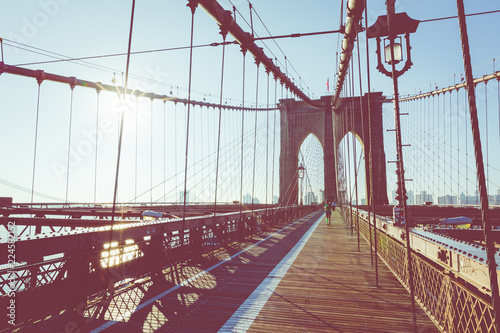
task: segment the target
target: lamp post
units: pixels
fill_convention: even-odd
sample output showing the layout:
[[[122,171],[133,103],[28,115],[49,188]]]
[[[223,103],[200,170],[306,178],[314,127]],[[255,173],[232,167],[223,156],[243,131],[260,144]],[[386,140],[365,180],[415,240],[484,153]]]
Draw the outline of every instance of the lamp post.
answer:
[[[397,194],[396,199],[398,203],[394,208],[394,224],[400,225],[409,223],[409,217],[407,213],[406,194],[403,161],[401,133],[400,118],[398,83],[398,77],[407,71],[412,65],[411,57],[410,34],[416,31],[419,21],[411,19],[406,13],[395,13],[395,0],[387,0],[387,15],[379,16],[375,24],[368,28],[367,34],[368,38],[376,38],[377,46],[377,58],[378,62],[377,69],[383,74],[392,78],[393,82],[395,123],[396,135],[397,157],[396,165],[397,181]],[[406,52],[406,57],[404,65],[399,71],[395,66],[403,61],[403,37],[400,35],[404,35],[404,41]],[[390,66],[390,70],[386,69],[382,59],[382,46],[383,44],[384,61]]]
[[[412,66],[411,57],[410,34],[416,31],[419,21],[411,19],[406,13],[395,13],[395,0],[387,0],[387,15],[378,17],[374,25],[368,28],[367,35],[368,38],[376,38],[377,44],[377,58],[378,62],[377,69],[383,74],[392,78],[394,98],[393,98],[395,122],[397,155],[396,170],[398,180],[397,193],[396,199],[400,202],[394,207],[394,221],[395,225],[405,225],[407,257],[408,283],[410,288],[414,333],[417,329],[415,303],[415,293],[413,281],[412,256],[412,251],[410,246],[409,227],[410,223],[407,208],[403,158],[402,148],[400,116],[398,84],[398,77],[404,73]],[[402,37],[399,35],[404,35],[404,41],[406,45],[406,59],[403,67],[398,71],[395,66],[403,60],[403,54]],[[385,61],[390,67],[390,71],[386,69],[381,59],[381,39],[383,37]]]
[[[301,181],[300,182],[300,205],[303,205],[303,180],[305,173],[305,169],[302,164],[298,167],[298,176]]]

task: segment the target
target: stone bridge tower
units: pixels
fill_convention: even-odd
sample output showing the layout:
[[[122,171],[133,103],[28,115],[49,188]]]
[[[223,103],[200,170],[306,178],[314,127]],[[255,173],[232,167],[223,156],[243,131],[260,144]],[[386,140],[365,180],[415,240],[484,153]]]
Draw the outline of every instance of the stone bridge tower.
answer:
[[[309,134],[313,134],[319,141],[323,148],[324,156],[324,181],[325,197],[336,201],[337,195],[337,151],[341,141],[348,132],[352,132],[361,142],[365,155],[366,184],[367,202],[371,202],[371,196],[368,185],[370,181],[369,166],[368,103],[368,99],[366,95],[362,97],[363,102],[362,107],[360,97],[348,98],[341,99],[333,112],[330,104],[331,96],[322,96],[320,102],[325,106],[321,108],[315,108],[304,103],[293,99],[280,100],[281,124],[280,179],[280,204],[298,204],[298,177],[297,173],[299,150],[302,143]],[[373,155],[374,193],[373,200],[376,205],[388,203],[387,192],[385,158],[383,143],[382,108],[383,98],[381,93],[371,93],[371,110],[373,139]]]

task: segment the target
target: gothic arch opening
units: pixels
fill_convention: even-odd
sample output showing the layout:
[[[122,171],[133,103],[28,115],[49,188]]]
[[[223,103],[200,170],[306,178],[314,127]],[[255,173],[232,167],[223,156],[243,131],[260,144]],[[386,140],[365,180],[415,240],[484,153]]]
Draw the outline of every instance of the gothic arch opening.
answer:
[[[297,170],[302,165],[304,168],[304,177],[299,180],[298,203],[308,204],[306,205],[321,203],[324,199],[324,190],[325,185],[324,178],[324,152],[322,144],[316,135],[312,133],[308,133],[300,143],[298,151],[298,157]]]
[[[366,178],[366,171],[365,154],[365,150],[360,137],[352,132],[348,132],[342,139],[337,148],[337,176],[339,196],[342,197],[342,200],[347,203],[365,205],[367,204],[367,191],[368,193]]]

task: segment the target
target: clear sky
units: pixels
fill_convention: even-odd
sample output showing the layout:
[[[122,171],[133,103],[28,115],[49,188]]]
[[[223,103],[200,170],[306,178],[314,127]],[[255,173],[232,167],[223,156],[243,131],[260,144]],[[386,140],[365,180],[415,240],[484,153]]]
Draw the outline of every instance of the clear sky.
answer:
[[[39,53],[44,50],[70,57],[83,57],[127,52],[131,1],[82,1],[68,0],[12,1],[0,0],[0,37],[4,38],[3,59],[5,63],[108,84],[123,84],[126,56],[93,59],[84,64],[76,62],[62,62],[26,65],[53,59]],[[174,140],[175,131],[184,134],[182,120],[185,115],[184,106],[178,105],[178,118],[162,118],[163,102],[152,103],[155,114],[151,128],[150,101],[140,98],[137,109],[141,111],[138,118],[139,189],[133,189],[137,170],[133,168],[135,149],[135,112],[126,117],[127,134],[124,143],[128,147],[122,171],[124,193],[122,200],[126,201],[162,182],[163,172],[174,175],[183,169],[184,139]],[[37,99],[37,85],[35,80],[3,74],[0,78],[2,120],[0,124],[1,155],[0,178],[21,187],[31,189],[34,135]],[[411,38],[413,67],[400,80],[400,92],[404,95],[450,85],[461,76],[463,66],[457,19],[422,24]],[[71,90],[62,84],[44,82],[40,97],[39,139],[37,157],[36,190],[56,198],[65,198],[69,114]],[[265,43],[271,50],[264,49],[270,57],[277,57],[282,69],[288,71],[298,85],[315,97],[325,95],[327,78],[333,90],[337,63],[336,54],[342,35],[327,35],[278,40],[279,48],[271,40]],[[131,51],[139,51],[189,46],[191,15],[185,1],[137,0]],[[256,0],[251,3],[272,35],[334,30],[339,28],[340,1],[309,1],[285,0],[270,1]],[[69,199],[76,201],[93,201],[94,147],[97,99],[95,91],[79,87],[74,90],[73,110],[72,149],[81,151],[72,157]],[[188,84],[189,53],[187,49],[131,56],[129,87],[159,94],[173,94],[185,97]],[[116,97],[109,93],[102,93],[99,100],[101,113],[98,128],[102,142],[98,141],[99,181],[106,189],[99,192],[97,201],[111,201],[110,190],[114,174],[117,134]],[[467,19],[475,77],[493,72],[493,59],[500,55],[497,30],[500,13],[471,17]],[[219,102],[222,51],[220,47],[195,48],[193,62],[193,98]],[[239,106],[242,98],[242,56],[237,45],[228,45],[226,55],[223,100]],[[413,1],[396,1],[397,11],[406,11],[412,18],[422,20],[456,15],[456,1]],[[200,118],[194,126],[195,143],[191,164],[215,148],[214,127],[202,123],[215,124],[215,113]],[[201,8],[195,14],[194,44],[201,45],[221,41],[217,25]],[[373,39],[370,43],[372,89],[392,96],[391,80],[375,70],[375,45]],[[245,98],[247,106],[256,103],[256,69],[247,55]],[[497,0],[465,1],[466,13],[472,13],[500,9]],[[498,111],[496,116],[490,114],[489,141],[489,156],[498,156]],[[0,196],[14,196],[16,201],[29,201],[30,194],[5,183],[0,185]],[[378,16],[385,14],[385,1],[368,1],[368,25],[373,24]],[[266,77],[260,70],[258,104],[266,105]],[[228,149],[227,174],[237,177],[237,166],[230,163],[237,155],[237,148]],[[197,166],[200,179],[192,182],[210,182],[205,174],[212,166],[212,159],[206,159],[207,165]],[[165,147],[156,144],[166,137],[175,156],[170,163],[164,159]],[[248,1],[234,0],[233,4],[249,23]],[[254,13],[253,17],[254,29],[259,36],[267,36],[266,30]],[[145,162],[152,150],[154,157],[154,176],[151,180],[147,175],[151,166]],[[169,201],[176,200],[183,175],[175,178],[175,192],[169,194]],[[240,199],[238,191],[234,188],[224,190],[228,201]],[[227,115],[229,127],[236,129],[240,115]],[[363,35],[360,39],[363,72],[365,72],[365,43]],[[228,144],[236,140],[240,134],[233,132],[221,141]],[[236,20],[247,32],[250,28],[239,15]],[[228,0],[222,0],[221,5],[227,9],[233,9]],[[164,190],[158,188],[153,197],[159,198]],[[198,193],[198,200],[208,200],[209,196]],[[174,111],[174,106],[167,102],[166,111]],[[275,102],[274,92],[271,88],[269,101]],[[498,166],[500,162],[492,158],[489,165]],[[154,141],[153,148],[149,147],[151,130]],[[254,120],[254,114],[248,114],[248,123]],[[149,193],[139,199],[149,201]],[[211,135],[211,140],[204,140],[204,135]],[[490,110],[499,107],[491,102]],[[44,201],[46,197],[39,197],[34,201]],[[259,116],[259,123],[265,121],[264,116]],[[500,177],[494,170],[491,177]],[[203,125],[209,133],[202,134]],[[260,187],[259,198],[264,192]],[[494,89],[489,98],[494,98]],[[363,88],[366,92],[366,79]]]

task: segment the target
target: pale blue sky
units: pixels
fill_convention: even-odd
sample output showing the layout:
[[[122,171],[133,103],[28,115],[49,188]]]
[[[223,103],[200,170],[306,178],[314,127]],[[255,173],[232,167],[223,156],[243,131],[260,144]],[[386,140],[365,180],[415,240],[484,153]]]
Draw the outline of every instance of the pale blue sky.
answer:
[[[131,1],[80,1],[70,0],[12,1],[0,0],[0,37],[21,42],[30,46],[72,57],[82,57],[126,52],[128,37]],[[2,178],[30,189],[33,154],[34,117],[36,110],[36,80],[4,75],[0,76],[2,122],[0,126],[1,152],[4,157],[0,172]],[[454,74],[460,77],[463,67],[457,19],[422,24],[412,38],[412,57],[414,65],[400,80],[400,92],[404,94],[429,89],[429,85],[443,87],[453,84]],[[54,163],[66,163],[70,89],[60,84],[45,82],[42,86],[39,143],[36,189],[58,198],[65,198],[65,175],[55,172]],[[132,51],[188,46],[191,16],[185,1],[137,0],[136,5]],[[326,94],[326,80],[330,77],[330,89],[333,90],[339,35],[318,36],[277,40],[289,61],[288,70],[297,83],[299,77],[316,97]],[[340,1],[272,1],[254,0],[252,4],[273,35],[338,29]],[[130,87],[166,95],[172,88],[176,95],[178,85],[181,97],[185,97],[188,78],[188,50],[132,56],[130,66],[130,73],[148,80],[131,78]],[[492,59],[500,55],[497,31],[499,13],[467,18],[475,77],[492,72]],[[193,97],[197,99],[207,98],[214,102],[219,101],[221,46],[194,50]],[[72,63],[39,64],[25,67],[111,84],[114,71],[117,83],[121,85],[125,64],[125,56],[92,60],[88,61],[112,70],[100,70]],[[84,146],[89,131],[95,129],[96,91],[76,87],[74,94],[74,123],[72,142]],[[93,172],[93,147],[70,173],[70,200],[93,201]],[[456,15],[456,1],[414,1],[397,1],[397,11],[405,11],[413,18],[422,20]],[[239,104],[241,100],[241,80],[242,57],[237,46],[229,45],[226,54],[224,97],[230,104]],[[112,178],[117,134],[115,129],[101,129],[103,141],[99,143],[99,161],[108,167],[101,172],[99,180],[108,184]],[[195,45],[221,41],[217,25],[203,10],[198,9],[195,16]],[[4,45],[4,61],[12,65],[49,60],[50,58]],[[372,89],[392,95],[391,80],[375,71],[375,43],[370,41]],[[255,67],[247,55],[246,105],[255,103]],[[470,13],[499,9],[498,0],[466,1],[466,11]],[[107,119],[116,127],[116,112],[112,112],[112,96],[102,93],[100,107],[102,120]],[[369,25],[385,12],[385,1],[368,1]],[[159,123],[164,104],[155,102],[154,109],[159,115],[155,120],[154,140],[162,140],[163,133]],[[491,126],[490,155],[498,154],[498,127]],[[140,168],[139,182],[143,184],[142,189],[149,189],[150,179],[144,175],[150,168],[145,163]],[[22,196],[18,201],[28,201],[25,193],[10,194],[11,188],[0,184],[0,196]],[[260,71],[259,105],[265,104],[265,74]],[[248,1],[236,0],[234,4],[249,22]],[[284,68],[284,56],[272,41],[266,41],[269,46]],[[259,35],[266,36],[266,32],[254,14],[254,28]],[[155,149],[155,168],[163,162],[161,147]],[[198,137],[198,156],[204,147],[205,152],[213,148]],[[151,118],[145,117],[138,122],[143,126],[143,133],[147,133]],[[133,177],[134,171],[125,163],[122,177]],[[154,186],[162,180],[162,170],[158,167],[153,180]],[[133,198],[130,182],[126,182],[127,193],[122,200]],[[150,102],[142,100],[138,109],[150,111]],[[97,201],[112,201],[108,189]],[[135,115],[128,120],[129,131],[134,131]],[[365,63],[364,37],[361,37],[362,63]],[[236,21],[248,32],[248,27],[239,16]],[[144,151],[150,141],[142,134]],[[231,9],[229,2],[225,0],[220,2],[223,7]],[[182,155],[182,142],[178,142],[177,154]],[[179,132],[183,132],[181,120],[177,119]],[[183,164],[177,160],[178,173]],[[236,190],[227,191],[235,198]],[[134,147],[133,137],[127,143]],[[173,138],[174,132],[170,127],[169,135]],[[254,121],[252,113],[247,122]]]

